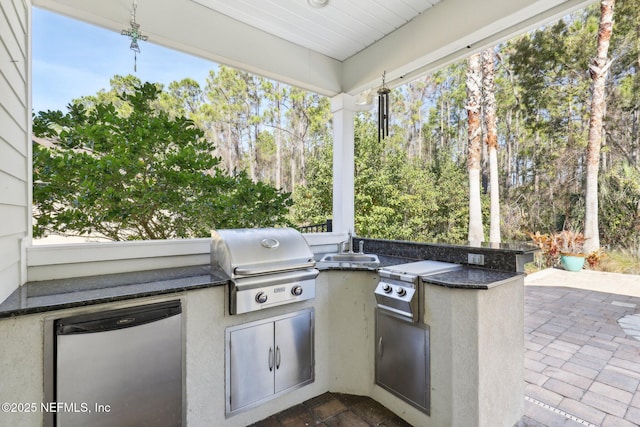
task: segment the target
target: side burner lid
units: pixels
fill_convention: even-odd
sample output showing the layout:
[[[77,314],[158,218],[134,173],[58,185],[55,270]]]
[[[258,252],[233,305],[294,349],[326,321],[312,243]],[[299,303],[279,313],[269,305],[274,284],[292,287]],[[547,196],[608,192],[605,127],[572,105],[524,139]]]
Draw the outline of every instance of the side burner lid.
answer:
[[[461,268],[460,264],[430,260],[424,260],[415,262],[384,267],[383,270],[397,275],[404,275],[419,276],[438,273],[455,270]]]

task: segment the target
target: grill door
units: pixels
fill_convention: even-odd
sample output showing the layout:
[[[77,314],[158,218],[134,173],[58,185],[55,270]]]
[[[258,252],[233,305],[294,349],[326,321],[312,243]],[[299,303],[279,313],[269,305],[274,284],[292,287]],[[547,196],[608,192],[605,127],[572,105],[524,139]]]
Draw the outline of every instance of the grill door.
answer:
[[[275,322],[276,367],[275,388],[276,393],[312,380],[313,376],[312,368],[313,362],[312,354],[313,350],[313,344],[311,312],[307,311],[301,314]]]
[[[226,365],[225,369],[226,397],[225,407],[227,416],[240,411],[248,409],[314,381],[313,333],[314,321],[313,309],[306,309],[301,311],[231,327],[226,329]]]
[[[425,413],[429,414],[430,390],[429,367],[429,330],[427,325],[416,323],[412,323],[410,319],[402,319],[382,309],[376,309],[376,383]]]
[[[272,395],[274,391],[274,368],[275,352],[273,340],[273,322],[232,331],[230,335],[230,407],[233,411]]]

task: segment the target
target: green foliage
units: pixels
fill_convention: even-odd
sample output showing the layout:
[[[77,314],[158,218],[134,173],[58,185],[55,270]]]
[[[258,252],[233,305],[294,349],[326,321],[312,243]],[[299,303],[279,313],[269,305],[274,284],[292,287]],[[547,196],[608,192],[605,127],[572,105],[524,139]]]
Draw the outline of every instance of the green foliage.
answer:
[[[434,189],[434,200],[435,210],[428,213],[430,222],[428,226],[432,240],[446,242],[462,242],[467,240],[468,232],[469,200],[468,177],[464,159],[455,163],[450,152],[444,150],[439,152],[437,157],[429,169],[432,185]],[[488,213],[488,199],[485,194],[481,195],[483,208],[483,223],[487,223]]]
[[[608,172],[601,180],[599,195],[600,213],[599,221],[602,234],[604,238],[603,243],[623,248],[640,247],[640,170],[627,163],[622,163]]]
[[[378,143],[377,130],[373,122],[362,117],[357,117],[355,124],[355,231],[361,235],[382,238],[403,238],[406,234],[402,208],[403,190],[401,185],[403,166],[406,162],[406,152],[400,148],[398,140],[394,138],[387,138]]]
[[[70,106],[76,104],[83,105],[85,109],[89,110],[96,105],[103,104],[110,104],[114,106],[120,115],[125,116],[131,114],[131,106],[122,99],[122,94],[131,94],[135,92],[135,88],[140,86],[142,83],[139,78],[132,75],[122,76],[116,75],[110,79],[110,90],[101,89],[97,94],[84,96],[73,100]],[[162,89],[160,84],[155,84],[159,91]]]
[[[363,114],[356,117],[355,133],[355,227],[357,234],[368,237],[417,241],[463,241],[467,235],[468,187],[464,164],[454,164],[448,151],[439,153],[436,161],[427,166],[419,160],[410,159],[399,137],[393,136],[378,142],[375,124],[370,116]],[[332,207],[332,181],[331,150],[329,145],[322,147],[318,158],[310,161],[307,170],[307,185],[298,187],[293,195],[294,205],[291,212],[291,221],[298,224],[320,223],[331,217]]]
[[[396,239],[414,241],[441,241],[458,242],[466,240],[468,225],[468,181],[464,164],[457,164],[452,161],[451,152],[445,148],[438,152],[435,160],[427,165],[419,159],[411,159],[403,148],[401,140],[395,135],[378,143],[375,122],[361,118],[356,123],[356,198],[355,203],[356,219],[356,230],[358,234],[377,238]]]
[[[444,150],[452,155],[455,162],[459,157],[465,156],[466,138],[466,113],[465,109],[466,97],[465,75],[466,67],[464,61],[451,65],[444,69],[435,72],[433,76],[434,87],[428,99],[423,102],[428,109],[427,117],[423,129],[427,160],[434,159],[435,154]]]
[[[332,164],[332,146],[329,144],[325,144],[320,147],[315,156],[309,159],[306,176],[308,184],[297,186],[292,195],[293,204],[288,217],[293,224],[302,225],[306,225],[323,223],[332,216],[333,205],[332,204],[333,177]]]
[[[180,116],[172,118],[165,112],[154,107],[162,92],[156,85],[145,83],[118,95],[120,108],[108,101],[97,100],[88,108],[78,101],[70,105],[67,115],[57,111],[40,113],[34,117],[34,134],[52,139],[55,143],[50,147],[34,143],[34,236],[42,236],[50,232],[72,235],[99,234],[111,240],[159,239],[208,236],[212,228],[263,226],[285,223],[284,216],[290,203],[288,195],[262,183],[255,184],[242,172],[229,176],[219,168],[220,158],[211,155],[212,148],[192,121]]]
[[[190,78],[186,78],[179,81],[175,81],[170,83],[166,91],[161,93],[159,99],[160,108],[168,112],[171,117],[181,116],[188,117],[197,113],[203,100],[203,93],[198,82]]]

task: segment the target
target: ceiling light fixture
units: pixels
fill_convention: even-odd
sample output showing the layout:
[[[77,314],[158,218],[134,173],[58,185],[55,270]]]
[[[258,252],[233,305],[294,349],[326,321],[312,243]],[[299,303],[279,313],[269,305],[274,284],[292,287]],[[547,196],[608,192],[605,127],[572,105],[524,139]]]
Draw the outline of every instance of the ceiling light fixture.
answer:
[[[367,111],[373,108],[373,89],[367,89],[356,96],[355,101],[356,111]]]
[[[313,7],[316,8],[322,8],[328,5],[329,1],[330,0],[307,0],[308,4]]]

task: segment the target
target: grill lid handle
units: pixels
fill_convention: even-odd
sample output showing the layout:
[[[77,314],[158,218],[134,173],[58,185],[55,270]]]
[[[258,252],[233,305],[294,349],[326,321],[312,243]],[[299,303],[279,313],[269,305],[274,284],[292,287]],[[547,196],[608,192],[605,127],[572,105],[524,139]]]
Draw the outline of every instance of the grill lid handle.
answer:
[[[271,249],[279,247],[280,243],[277,239],[270,238],[266,238],[261,241],[261,245],[266,248]]]
[[[278,272],[302,269],[308,268],[312,268],[316,265],[315,261],[307,261],[309,262],[301,263],[298,262],[290,264],[275,264],[270,266],[264,267],[261,266],[257,267],[246,266],[244,267],[236,267],[233,272],[238,275],[249,276],[274,273]]]

